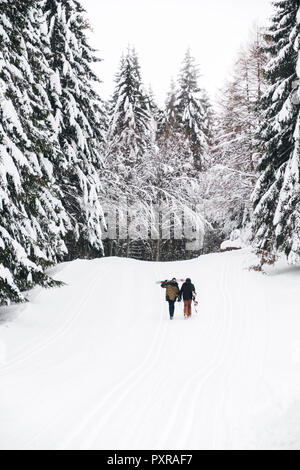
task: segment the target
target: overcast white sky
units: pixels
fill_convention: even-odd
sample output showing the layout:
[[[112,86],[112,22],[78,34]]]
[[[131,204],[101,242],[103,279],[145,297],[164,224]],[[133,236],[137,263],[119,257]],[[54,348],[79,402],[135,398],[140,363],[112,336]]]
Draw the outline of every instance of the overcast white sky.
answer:
[[[121,55],[129,44],[134,45],[139,55],[142,69],[143,80],[146,86],[151,84],[158,103],[163,104],[172,77],[176,78],[186,49],[190,47],[200,67],[202,76],[200,85],[205,87],[213,100],[229,73],[240,46],[248,40],[249,34],[255,23],[265,24],[272,13],[271,0],[80,0],[87,11],[93,30],[90,37],[91,45],[99,51],[98,56],[104,60],[97,67],[97,72],[103,83],[100,88],[100,94],[107,99],[113,91],[115,74],[118,68]]]

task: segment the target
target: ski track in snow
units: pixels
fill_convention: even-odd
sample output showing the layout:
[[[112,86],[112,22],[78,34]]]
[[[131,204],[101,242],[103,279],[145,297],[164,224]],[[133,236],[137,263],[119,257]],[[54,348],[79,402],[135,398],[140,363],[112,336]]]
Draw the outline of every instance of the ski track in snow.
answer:
[[[273,346],[275,336],[270,319],[277,302],[282,302],[278,286],[283,285],[281,279],[250,273],[243,267],[250,264],[248,249],[238,252],[204,256],[196,260],[174,263],[148,263],[114,258],[66,263],[59,266],[57,277],[68,283],[66,288],[47,290],[36,289],[31,295],[32,303],[24,307],[16,306],[11,323],[0,324],[0,339],[7,347],[7,361],[0,366],[1,393],[0,412],[3,418],[0,427],[0,447],[28,449],[212,449],[255,448],[260,446],[259,433],[263,436],[265,447],[274,445],[268,442],[269,430],[263,432],[256,423],[267,404],[279,413],[277,386],[283,378],[270,375],[268,367],[280,356],[280,345]],[[164,290],[154,281],[175,276],[190,276],[195,284],[199,302],[198,312],[189,320],[183,320],[183,303],[176,303],[175,319],[170,323]],[[294,290],[290,305],[298,303],[300,294]],[[284,313],[294,319],[292,306]],[[282,344],[282,354],[287,346]]]
[[[93,291],[98,287],[99,278],[95,279],[96,270],[94,269],[89,279],[89,283],[91,284],[76,307],[75,314],[73,315],[56,330],[54,334],[52,334],[49,328],[50,334],[47,338],[47,330],[36,338],[34,338],[32,342],[35,347],[31,347],[27,353],[25,349],[19,351],[16,357],[5,366],[0,368],[0,378],[3,373],[6,373],[15,366],[27,361],[32,357],[57,341],[59,338],[64,336],[69,331],[71,331],[77,318],[82,314],[82,310],[87,301],[88,297],[93,295]],[[62,314],[62,319],[72,309],[74,308],[74,299],[70,298],[66,308]]]
[[[109,419],[114,412],[119,409],[130,392],[142,381],[144,377],[148,375],[158,362],[163,341],[167,328],[166,324],[162,325],[162,321],[159,321],[153,342],[149,349],[145,358],[128,376],[117,384],[111,392],[104,397],[84,420],[76,431],[67,442],[65,442],[62,448],[66,447],[77,438],[79,447],[85,449],[93,445],[101,429],[104,428]],[[102,411],[105,406],[109,408],[103,412]]]

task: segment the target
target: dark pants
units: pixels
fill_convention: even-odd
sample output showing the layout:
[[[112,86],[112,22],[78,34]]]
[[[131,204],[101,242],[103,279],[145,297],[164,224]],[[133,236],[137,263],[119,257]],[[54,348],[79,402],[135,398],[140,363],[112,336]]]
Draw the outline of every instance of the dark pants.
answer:
[[[170,300],[168,300],[169,305],[169,309],[170,317],[173,317],[174,313],[175,305],[175,299],[174,301]]]

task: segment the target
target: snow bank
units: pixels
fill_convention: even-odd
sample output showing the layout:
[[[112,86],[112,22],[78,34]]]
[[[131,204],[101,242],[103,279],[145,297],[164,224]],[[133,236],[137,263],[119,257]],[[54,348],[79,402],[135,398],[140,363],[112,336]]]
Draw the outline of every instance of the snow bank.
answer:
[[[226,251],[245,248],[249,246],[250,231],[247,229],[242,230],[236,229],[231,233],[230,238],[230,239],[223,242],[220,247],[221,251]]]

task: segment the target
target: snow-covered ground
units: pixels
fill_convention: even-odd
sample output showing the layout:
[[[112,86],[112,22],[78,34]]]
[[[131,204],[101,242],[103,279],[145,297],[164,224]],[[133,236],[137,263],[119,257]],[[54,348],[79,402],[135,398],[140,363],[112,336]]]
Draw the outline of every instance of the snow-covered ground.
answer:
[[[0,447],[4,449],[181,449],[300,448],[300,268],[288,268],[282,263],[267,276],[246,270],[253,260],[248,249],[205,256],[192,261],[172,263],[150,263],[114,258],[64,263],[51,272],[68,284],[64,288],[47,290],[37,289],[30,293],[31,304],[0,309]],[[173,322],[168,319],[167,304],[164,300],[164,291],[154,281],[172,277],[191,277],[198,291],[199,313],[190,320],[183,320],[182,304],[176,304],[176,316]]]

